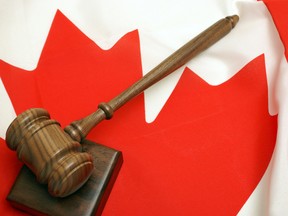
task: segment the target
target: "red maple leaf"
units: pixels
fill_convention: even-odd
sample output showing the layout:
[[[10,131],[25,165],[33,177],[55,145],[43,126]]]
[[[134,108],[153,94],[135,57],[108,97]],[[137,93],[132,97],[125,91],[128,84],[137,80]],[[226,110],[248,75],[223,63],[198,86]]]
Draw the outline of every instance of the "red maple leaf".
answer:
[[[87,137],[92,140],[123,151],[124,163],[103,213],[107,215],[235,215],[240,209],[254,190],[264,173],[271,158],[276,138],[277,125],[276,116],[272,117],[268,114],[267,83],[263,56],[258,56],[230,80],[218,86],[210,86],[187,68],[173,93],[156,120],[148,125],[144,119],[144,102],[142,94],[119,110],[112,120],[103,122],[94,129]],[[141,77],[141,69],[139,40],[137,31],[131,32],[121,39],[111,50],[103,51],[82,33],[59,12],[56,16],[36,71],[27,73],[1,62],[0,66],[1,76],[18,114],[30,107],[41,106],[49,110],[51,116],[65,126],[75,119],[81,118],[95,110],[99,102],[108,101]],[[8,169],[19,170],[20,164],[13,153],[9,153],[5,160],[12,162]],[[0,187],[11,186],[17,174],[13,170]],[[3,162],[0,166],[3,173],[7,173],[7,167]],[[0,196],[4,197],[9,192],[8,188]],[[13,211],[7,204],[3,210]],[[1,144],[1,151],[5,148]]]

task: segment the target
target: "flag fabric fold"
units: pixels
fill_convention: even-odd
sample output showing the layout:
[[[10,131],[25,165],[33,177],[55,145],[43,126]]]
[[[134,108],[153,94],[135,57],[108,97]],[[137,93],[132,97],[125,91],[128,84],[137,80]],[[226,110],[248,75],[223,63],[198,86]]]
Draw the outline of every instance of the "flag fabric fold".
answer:
[[[287,215],[288,183],[288,96],[288,72],[286,47],[288,39],[286,28],[288,20],[286,13],[288,6],[287,2],[269,0],[261,1],[251,0],[163,1],[89,1],[85,3],[78,1],[0,1],[0,115],[0,156],[2,161],[0,169],[7,176],[0,179],[0,211],[7,214],[20,215],[25,214],[12,208],[5,199],[22,165],[15,153],[7,149],[5,142],[5,131],[15,116],[26,109],[33,107],[45,107],[63,126],[94,111],[100,101],[108,101],[145,74],[182,45],[219,19],[232,14],[239,14],[240,21],[233,31],[222,40],[135,99],[117,112],[111,121],[103,123],[89,134],[89,139],[122,150],[124,154],[124,163],[102,215],[192,215],[224,215]]]

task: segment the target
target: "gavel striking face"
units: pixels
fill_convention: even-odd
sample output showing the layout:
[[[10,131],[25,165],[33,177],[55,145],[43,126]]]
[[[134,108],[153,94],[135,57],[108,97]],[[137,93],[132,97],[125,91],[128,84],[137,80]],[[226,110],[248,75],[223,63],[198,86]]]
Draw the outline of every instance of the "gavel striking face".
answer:
[[[66,133],[64,133],[58,122],[50,119],[50,117],[47,111],[39,108],[35,108],[26,111],[21,114],[12,122],[7,131],[6,136],[6,140],[9,147],[13,150],[17,150],[18,158],[26,164],[34,173],[40,183],[48,183],[48,190],[51,195],[63,197],[70,194],[82,186],[89,177],[93,169],[93,161],[91,155],[83,151],[80,143],[74,140]]]
[[[50,119],[50,115],[46,110],[39,108],[30,109],[20,114],[10,125],[6,133],[6,142],[9,148],[16,151],[19,159],[25,163],[36,176],[38,181],[44,184],[48,184],[48,191],[52,196],[63,197],[70,195],[78,189],[89,179],[94,167],[92,156],[88,153],[82,151],[81,143],[91,129],[104,119],[110,119],[114,112],[130,100],[151,86],[183,65],[189,60],[215,43],[231,31],[239,20],[239,16],[235,15],[220,20],[201,33],[179,49],[138,81],[108,103],[100,103],[97,111],[82,119],[73,122],[63,130],[58,122]]]

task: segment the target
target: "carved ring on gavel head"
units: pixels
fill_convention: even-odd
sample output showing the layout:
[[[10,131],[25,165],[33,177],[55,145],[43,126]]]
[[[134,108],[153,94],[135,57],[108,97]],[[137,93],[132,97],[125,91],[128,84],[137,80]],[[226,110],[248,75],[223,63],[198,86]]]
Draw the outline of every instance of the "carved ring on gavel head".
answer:
[[[64,133],[57,121],[51,120],[47,111],[39,108],[34,108],[26,111],[21,114],[12,122],[7,131],[6,136],[6,141],[9,147],[13,150],[17,150],[18,158],[26,164],[34,173],[40,183],[48,183],[48,192],[54,196],[64,197],[72,193],[82,186],[89,177],[94,167],[93,164],[92,156],[86,152],[82,152],[82,148],[80,143],[73,140],[68,134]]]
[[[95,112],[80,120],[73,122],[63,130],[58,122],[50,119],[50,116],[46,110],[39,108],[29,109],[18,116],[10,125],[6,133],[6,142],[9,148],[16,151],[19,159],[25,163],[32,171],[36,176],[39,183],[48,184],[48,192],[53,196],[60,197],[64,197],[74,192],[82,186],[89,178],[94,168],[92,157],[89,153],[83,152],[80,144],[89,132],[94,127],[103,120],[112,118],[114,112],[121,107],[127,102],[145,90],[183,65],[189,60],[215,43],[231,31],[237,23],[239,19],[238,15],[233,15],[220,20],[201,33],[163,61],[142,78],[109,102],[99,104],[98,108]]]

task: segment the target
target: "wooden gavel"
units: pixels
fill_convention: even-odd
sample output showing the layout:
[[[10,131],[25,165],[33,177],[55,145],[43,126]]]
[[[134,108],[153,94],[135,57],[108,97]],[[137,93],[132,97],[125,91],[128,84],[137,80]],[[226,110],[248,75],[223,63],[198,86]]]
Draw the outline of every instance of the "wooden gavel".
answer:
[[[108,103],[100,103],[98,107],[97,111],[82,119],[73,122],[63,130],[57,121],[50,119],[50,115],[46,110],[39,108],[30,109],[20,114],[10,125],[6,133],[6,141],[9,148],[16,151],[19,159],[25,163],[32,171],[36,176],[38,181],[44,184],[48,184],[48,191],[52,196],[61,197],[67,196],[79,189],[89,178],[94,167],[93,161],[91,156],[88,152],[83,152],[80,144],[89,132],[94,127],[103,120],[112,118],[114,112],[130,100],[152,85],[182,66],[189,60],[225,36],[237,23],[239,18],[236,14],[222,19],[217,22],[197,36],[175,52],[138,81]]]

